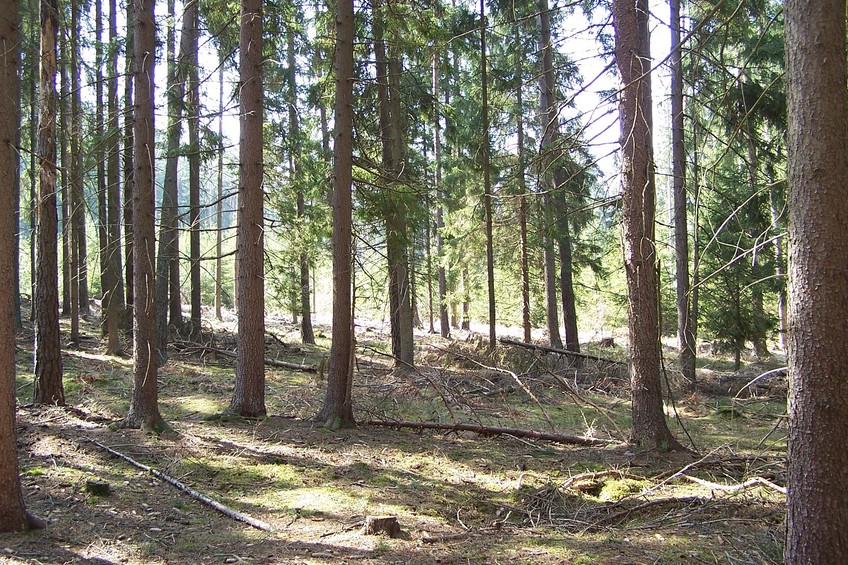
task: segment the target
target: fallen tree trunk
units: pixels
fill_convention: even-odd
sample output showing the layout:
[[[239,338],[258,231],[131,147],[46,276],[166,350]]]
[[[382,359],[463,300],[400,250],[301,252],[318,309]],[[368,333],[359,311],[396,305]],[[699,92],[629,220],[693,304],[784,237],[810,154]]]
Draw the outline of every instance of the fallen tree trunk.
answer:
[[[515,437],[548,441],[564,444],[591,446],[606,446],[616,442],[612,440],[607,440],[574,436],[531,430],[525,430],[493,426],[485,426],[477,424],[424,422],[397,421],[370,420],[364,423],[368,425],[400,428],[431,429],[449,431],[469,431],[485,436],[511,435]]]
[[[610,364],[626,366],[626,362],[589,354],[576,352],[518,341],[507,338],[500,338],[499,340],[502,344],[517,346],[533,350],[554,353],[560,355],[593,360]]]
[[[173,344],[181,346],[185,349],[191,349],[218,354],[231,358],[237,358],[237,353],[226,350],[192,342],[176,342]],[[265,365],[296,370],[313,373],[318,372],[318,367],[311,365],[305,365],[265,358],[264,361]]]
[[[150,467],[95,440],[89,438],[90,442],[113,455],[171,485],[195,499],[207,505],[221,513],[231,518],[245,523],[255,528],[265,531],[270,532],[274,531],[271,525],[267,523],[244,514],[230,508],[185,485],[176,479],[156,469]]]

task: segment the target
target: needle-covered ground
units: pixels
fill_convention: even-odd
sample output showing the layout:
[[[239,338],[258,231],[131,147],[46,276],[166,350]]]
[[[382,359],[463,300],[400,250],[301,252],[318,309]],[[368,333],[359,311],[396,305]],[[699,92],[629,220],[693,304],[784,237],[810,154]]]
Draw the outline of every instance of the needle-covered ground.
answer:
[[[407,565],[441,563],[780,563],[784,514],[785,387],[779,374],[737,392],[752,378],[780,364],[752,365],[735,374],[719,356],[702,361],[698,385],[684,389],[672,383],[675,411],[669,401],[669,423],[692,453],[645,453],[624,443],[630,421],[624,368],[604,361],[587,360],[579,367],[558,355],[504,345],[489,356],[476,336],[462,333],[453,342],[419,334],[416,371],[393,371],[387,337],[379,327],[359,329],[354,396],[359,427],[331,432],[310,421],[322,403],[328,329],[319,327],[319,345],[301,346],[295,328],[279,320],[268,323],[267,358],[317,368],[317,372],[267,366],[268,418],[250,421],[225,415],[234,381],[233,359],[224,353],[235,348],[227,325],[219,325],[195,343],[174,339],[168,363],[159,372],[160,408],[174,431],[158,436],[110,427],[126,413],[131,390],[131,360],[103,355],[96,326],[89,326],[81,349],[64,349],[64,379],[69,408],[31,406],[31,337],[25,333],[18,340],[19,460],[28,509],[49,523],[43,531],[0,535],[0,563],[395,563]],[[478,424],[611,440],[607,445],[583,446],[540,441],[514,436],[384,427],[364,423],[372,420]],[[167,475],[231,509],[270,525],[270,533],[232,519],[101,448],[99,443]],[[366,535],[362,526],[367,516],[396,516],[402,530],[398,536]],[[591,353],[621,361],[622,348],[590,348]]]

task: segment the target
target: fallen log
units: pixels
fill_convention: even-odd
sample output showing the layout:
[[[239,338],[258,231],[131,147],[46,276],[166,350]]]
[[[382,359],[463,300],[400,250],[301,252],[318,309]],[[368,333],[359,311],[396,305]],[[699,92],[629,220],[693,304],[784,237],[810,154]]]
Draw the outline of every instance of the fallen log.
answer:
[[[227,350],[190,342],[175,342],[175,345],[179,345],[185,349],[191,349],[218,354],[231,358],[237,358],[237,354]],[[264,361],[265,365],[276,367],[315,373],[318,372],[318,367],[311,365],[305,365],[265,358]]]
[[[613,440],[608,440],[567,435],[531,430],[525,430],[494,426],[485,426],[477,424],[424,422],[397,421],[370,420],[363,423],[367,425],[401,428],[424,429],[431,429],[449,431],[469,431],[484,436],[508,435],[521,438],[549,441],[564,444],[591,446],[606,446],[617,442]]]
[[[111,454],[152,475],[158,479],[171,485],[195,499],[209,506],[219,512],[231,518],[245,523],[255,528],[269,532],[274,532],[273,527],[267,523],[232,509],[183,484],[178,480],[156,469],[150,467],[95,440],[88,438],[90,442]]]
[[[507,338],[500,338],[499,340],[502,344],[517,346],[533,350],[553,353],[565,356],[594,360],[600,362],[616,365],[627,366],[626,362],[589,354],[576,352],[518,341]]]

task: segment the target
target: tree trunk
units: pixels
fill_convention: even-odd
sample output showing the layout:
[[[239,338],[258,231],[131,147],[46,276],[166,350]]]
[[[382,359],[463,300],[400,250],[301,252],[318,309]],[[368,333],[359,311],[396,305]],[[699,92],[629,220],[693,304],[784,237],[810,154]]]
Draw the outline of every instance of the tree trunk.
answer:
[[[559,349],[563,347],[559,329],[559,313],[557,301],[557,281],[553,243],[548,233],[551,220],[550,213],[551,207],[549,194],[546,193],[543,199],[545,211],[543,213],[543,249],[546,315],[550,346]]]
[[[287,31],[287,60],[289,68],[289,85],[292,99],[289,105],[290,143],[290,153],[294,158],[294,176],[299,179],[302,175],[301,166],[301,148],[302,144],[297,105],[297,71],[294,38],[294,28],[290,25]],[[305,248],[299,252],[299,290],[298,297],[301,316],[301,339],[303,343],[314,344],[315,340],[312,324],[312,319],[310,296],[309,255]],[[302,230],[305,220],[305,197],[302,189],[298,188],[296,196],[296,211]]]
[[[220,61],[219,76],[218,134],[219,142],[217,160],[217,187],[216,210],[216,248],[215,271],[215,287],[214,302],[216,320],[222,320],[222,296],[223,274],[222,270],[223,208],[223,158],[224,154],[223,131],[224,91],[224,61]]]
[[[445,263],[445,254],[442,230],[444,229],[444,195],[442,185],[441,145],[440,125],[441,115],[439,108],[439,89],[440,85],[439,70],[439,54],[435,51],[433,61],[433,76],[434,124],[435,187],[437,203],[435,216],[438,294],[440,334],[445,339],[450,338],[450,322],[448,312],[447,281]]]
[[[334,118],[335,128],[333,171],[333,309],[332,338],[325,399],[321,410],[316,417],[317,421],[332,429],[354,425],[352,394],[353,327],[351,281],[352,261],[351,251],[352,239],[352,171],[354,50],[354,9],[352,0],[336,0],[336,35],[335,78],[336,94]]]
[[[482,142],[483,194],[483,203],[485,219],[486,246],[489,330],[489,351],[493,352],[497,346],[496,325],[497,321],[496,316],[494,269],[493,216],[493,197],[490,173],[490,151],[487,64],[486,29],[485,0],[480,0],[481,36],[481,86],[482,98],[481,102],[482,122]]]
[[[101,319],[101,332],[102,336],[108,336],[108,304],[109,298],[108,294],[112,284],[110,279],[108,222],[107,201],[106,157],[105,125],[103,95],[104,76],[103,71],[103,0],[94,0],[95,10],[95,62],[94,66],[95,82],[95,122],[94,135],[98,142],[94,144],[93,154],[95,161],[96,179],[97,219],[99,273],[100,279]]]
[[[123,207],[124,221],[126,298],[125,303],[127,310],[126,318],[128,327],[132,327],[132,308],[134,297],[133,235],[133,173],[134,169],[133,156],[134,139],[133,132],[133,106],[134,32],[134,3],[130,0],[126,5],[126,17],[127,21],[125,47],[125,57],[124,128],[124,151],[123,155],[124,177],[124,198]]]
[[[789,402],[787,536],[784,558],[786,563],[848,563],[848,453],[843,442],[848,433],[848,348],[844,337],[848,326],[848,242],[845,238],[845,180],[848,175],[848,93],[846,89],[845,0],[810,2],[788,0],[784,7],[788,105],[788,130],[789,288]]]
[[[241,87],[239,91],[240,113],[238,235],[239,279],[237,300],[238,304],[238,332],[235,388],[229,410],[246,417],[261,417],[266,414],[265,399],[264,346],[265,329],[264,320],[264,251],[263,184],[263,137],[264,99],[262,65],[263,27],[262,0],[241,0],[241,15],[239,61]]]
[[[166,428],[158,408],[158,361],[156,353],[156,312],[154,302],[155,214],[155,181],[154,172],[155,140],[154,117],[154,57],[150,56],[156,49],[155,0],[134,0],[135,11],[134,26],[134,125],[133,244],[134,277],[133,340],[133,389],[129,411],[123,423],[127,427],[143,428],[160,431]]]
[[[787,315],[787,297],[784,262],[785,258],[784,243],[780,224],[781,214],[777,204],[777,195],[776,182],[769,178],[769,201],[772,229],[775,234],[774,238],[775,260],[775,274],[778,286],[777,294],[778,320],[778,337],[780,349],[785,351],[788,326]]]
[[[525,170],[526,166],[524,147],[525,139],[524,129],[523,78],[523,59],[525,55],[519,34],[519,26],[514,26],[513,42],[515,51],[514,56],[515,73],[517,85],[516,98],[516,117],[518,162],[516,175],[519,195],[518,212],[520,247],[520,263],[522,298],[522,324],[524,341],[530,343],[532,338],[529,272],[529,255],[527,222],[528,218],[527,189]]]
[[[14,310],[14,257],[20,253],[14,244],[18,225],[15,221],[16,195],[11,186],[4,184],[0,192],[0,311],[8,314],[0,317],[0,532],[27,530],[28,521],[20,485],[15,424],[16,401],[15,330],[13,316],[7,315]],[[10,141],[16,138],[20,113],[20,47],[22,39],[20,31],[19,0],[0,0],[0,43],[6,45],[4,55],[0,60],[0,140],[5,140],[0,145],[0,179],[14,179],[19,166],[18,152]]]
[[[766,360],[770,355],[767,348],[766,337],[766,317],[763,302],[763,293],[761,285],[755,280],[751,288],[752,317],[751,338],[754,351],[758,360]],[[752,215],[759,220],[760,199],[757,195],[757,175],[759,168],[759,158],[757,152],[757,135],[751,120],[747,102],[745,106],[745,139],[748,159],[747,163],[749,187],[752,198],[748,204],[754,211]],[[758,237],[762,227],[759,221],[753,226],[753,238]],[[758,259],[755,254],[752,264],[753,270],[758,267]]]
[[[108,286],[104,289],[106,321],[108,340],[107,351],[114,354],[120,352],[119,331],[127,326],[124,296],[122,254],[120,234],[120,149],[119,145],[120,131],[118,104],[118,91],[117,8],[115,0],[109,0],[109,31],[110,45],[107,55],[107,70],[108,74],[107,93],[108,116],[107,147],[107,252]]]
[[[78,347],[80,342],[79,328],[80,314],[84,312],[82,282],[83,267],[82,262],[85,256],[80,254],[80,249],[85,245],[79,239],[84,233],[81,139],[81,112],[79,59],[80,55],[79,27],[80,3],[75,1],[71,5],[71,55],[70,59],[71,71],[71,112],[70,141],[70,243],[71,299],[71,343]]]
[[[57,95],[56,91],[58,19],[58,0],[41,0],[40,68],[38,146],[39,170],[39,187],[37,213],[38,227],[36,235],[37,243],[37,265],[35,273],[35,295],[33,301],[36,325],[35,334],[35,376],[34,401],[38,404],[65,405],[62,377],[62,363],[59,324],[58,267],[57,247],[56,142]]]
[[[613,0],[612,10],[615,33],[615,56],[622,86],[619,98],[619,117],[621,129],[622,196],[624,261],[628,294],[628,306],[632,416],[631,442],[646,449],[674,449],[680,446],[667,427],[664,415],[660,381],[661,372],[660,359],[658,287],[655,243],[654,245],[655,193],[652,132],[652,117],[650,71],[651,67],[647,0]]]
[[[190,236],[190,335],[198,336],[201,330],[202,306],[201,302],[200,235],[200,151],[199,124],[200,100],[198,37],[198,2],[190,1],[186,4],[183,17],[187,20],[184,30],[188,28],[187,70],[187,102],[189,145],[189,193],[190,207],[189,214]]]
[[[70,234],[70,204],[69,199],[70,169],[68,141],[69,137],[69,101],[70,95],[69,78],[67,70],[69,53],[69,44],[65,27],[60,32],[59,70],[61,79],[59,106],[60,121],[59,122],[60,132],[58,136],[60,141],[61,195],[61,212],[62,252],[62,284],[61,313],[63,317],[71,314],[71,305]]]

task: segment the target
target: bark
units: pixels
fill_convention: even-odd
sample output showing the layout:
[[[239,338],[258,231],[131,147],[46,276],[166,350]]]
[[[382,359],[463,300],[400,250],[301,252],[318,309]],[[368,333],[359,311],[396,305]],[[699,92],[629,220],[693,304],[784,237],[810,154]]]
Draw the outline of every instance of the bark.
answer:
[[[550,346],[561,349],[563,346],[559,329],[559,313],[557,301],[557,294],[555,258],[553,243],[549,234],[551,219],[551,207],[549,193],[542,197],[545,210],[543,214],[544,222],[543,231],[543,264],[545,288],[546,317]]]
[[[770,355],[767,348],[766,337],[766,316],[763,301],[763,294],[762,287],[756,282],[751,288],[752,317],[751,338],[754,351],[758,360],[766,360]],[[750,110],[746,109],[749,104],[745,103],[745,139],[748,159],[747,163],[749,188],[752,195],[757,195],[757,173],[759,169],[759,157],[757,151],[757,134],[750,118]],[[753,216],[759,221],[760,197],[754,196],[749,204],[754,209]],[[752,235],[756,238],[760,231],[760,221],[753,228],[756,233]],[[757,259],[755,255],[752,267],[757,268]]]
[[[38,226],[36,236],[37,260],[35,292],[33,307],[35,314],[35,374],[34,403],[65,405],[62,377],[62,365],[59,323],[58,270],[57,243],[57,203],[56,140],[57,97],[56,88],[58,20],[58,0],[41,0],[41,7],[39,117],[38,135],[39,187],[37,212]]]
[[[619,97],[619,117],[621,129],[622,200],[623,247],[628,299],[632,419],[631,442],[646,449],[676,449],[681,447],[667,427],[664,415],[660,381],[661,371],[660,360],[658,282],[654,236],[655,196],[652,129],[648,8],[647,0],[614,0],[612,12],[615,30],[615,57],[622,85]]]
[[[155,18],[154,13],[155,0],[134,0],[135,13],[134,24],[134,137],[133,234],[134,288],[133,327],[133,388],[129,411],[123,423],[124,426],[160,431],[166,428],[158,408],[158,361],[156,353],[156,313],[154,301],[155,257],[155,180],[154,173],[155,139],[154,116],[154,54],[156,46]]]
[[[15,330],[13,316],[0,316],[0,532],[27,530],[28,522],[20,485],[16,443],[15,408],[16,399],[15,366]],[[20,60],[19,56],[21,40],[18,0],[0,0],[0,44],[7,46],[4,57],[0,58],[0,179],[13,179],[19,167],[19,158],[14,142],[17,136],[20,101]],[[14,257],[18,252],[14,245],[16,228],[15,217],[15,194],[11,186],[4,184],[0,192],[0,311],[11,313],[14,307]]]
[[[80,56],[79,33],[79,25],[80,7],[79,2],[71,2],[71,53],[70,57],[71,71],[70,178],[70,252],[71,290],[71,343],[79,347],[80,340],[79,329],[80,313],[86,311],[83,304],[82,263],[85,256],[81,255],[80,248],[85,245],[79,241],[84,236],[81,137],[81,113],[79,60]]]
[[[685,155],[682,58],[680,43],[680,0],[670,0],[671,42],[671,103],[672,125],[672,162],[675,260],[676,272],[676,295],[679,354],[679,364],[682,377],[687,383],[694,383],[696,379],[695,369],[696,355],[695,350],[694,325],[695,321],[690,310],[690,294],[687,198],[685,181],[686,159]]]
[[[97,210],[98,255],[99,263],[101,310],[101,332],[103,336],[108,336],[108,296],[112,283],[110,279],[108,227],[106,163],[105,125],[103,95],[103,87],[105,82],[103,72],[103,0],[94,0],[95,8],[95,61],[94,65],[95,81],[95,137],[98,141],[94,146],[93,153],[96,165],[96,188]]]
[[[60,33],[59,70],[61,83],[59,103],[60,127],[59,140],[60,138],[61,201],[62,263],[62,285],[61,312],[62,316],[70,316],[71,308],[70,232],[69,172],[70,168],[68,143],[69,117],[69,79],[67,70],[69,45],[66,35],[66,30],[62,29]]]
[[[185,6],[184,18],[188,21],[183,30],[188,29],[187,70],[187,102],[189,145],[189,205],[190,244],[189,248],[190,266],[190,324],[189,333],[194,336],[199,335],[202,320],[200,252],[200,156],[199,122],[200,104],[199,65],[198,42],[198,2],[192,0]]]
[[[301,136],[297,106],[297,78],[294,36],[294,29],[289,27],[287,33],[287,60],[289,68],[289,84],[292,100],[289,106],[290,140],[290,152],[294,157],[294,174],[296,178],[300,178],[302,174],[301,167]],[[315,343],[312,321],[310,293],[309,256],[304,248],[299,255],[299,301],[301,317],[301,339],[303,343],[311,344]],[[299,188],[296,195],[297,216],[302,226],[305,221],[305,198],[303,190]]]
[[[354,53],[354,12],[352,0],[336,0],[336,36],[335,77],[336,95],[334,117],[335,127],[333,149],[334,156],[333,167],[333,309],[332,338],[325,399],[322,408],[316,417],[317,421],[332,429],[354,425],[352,398],[353,325],[351,284],[352,262],[351,250],[352,240],[352,161]]]
[[[788,114],[789,303],[789,402],[787,534],[784,558],[786,563],[848,563],[848,453],[843,442],[848,433],[848,350],[845,339],[848,323],[848,242],[845,238],[845,180],[848,175],[848,93],[846,89],[846,28],[844,0],[809,2],[788,0],[784,7]]]
[[[492,203],[493,197],[490,170],[489,110],[488,104],[487,63],[486,30],[485,1],[480,0],[481,36],[481,84],[482,98],[481,102],[482,122],[482,157],[483,179],[483,201],[485,221],[487,272],[489,339],[489,351],[494,351],[497,343],[496,328],[496,314],[494,266],[493,219]]]
[[[239,282],[238,287],[238,332],[235,388],[229,410],[246,417],[263,417],[266,413],[265,398],[264,347],[264,246],[263,189],[263,121],[264,109],[262,64],[263,28],[262,0],[241,0],[241,16],[239,62],[241,88],[239,92],[240,112],[238,235]]]
[[[120,352],[119,331],[127,328],[124,294],[122,254],[120,235],[120,145],[120,130],[118,104],[118,91],[117,8],[115,0],[109,0],[109,49],[107,55],[107,100],[108,112],[106,148],[107,154],[106,196],[107,218],[107,263],[108,285],[104,290],[104,310],[106,314],[107,339],[107,351],[111,353]]]
[[[785,279],[786,275],[784,265],[785,258],[784,243],[780,224],[781,220],[781,212],[778,208],[776,183],[769,178],[769,204],[772,229],[776,235],[774,240],[775,258],[775,274],[778,286],[777,296],[779,345],[781,350],[785,351],[788,325],[787,314],[787,293]]]

